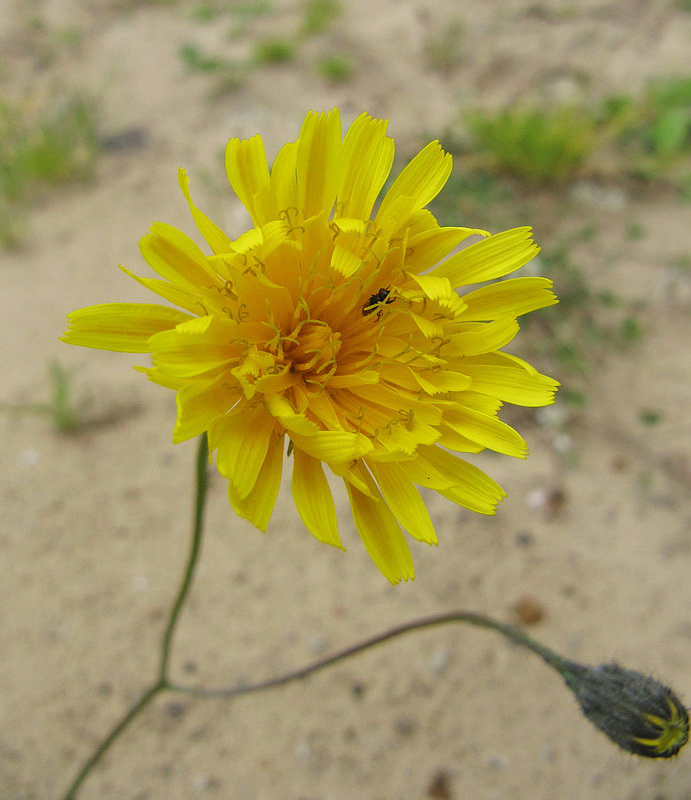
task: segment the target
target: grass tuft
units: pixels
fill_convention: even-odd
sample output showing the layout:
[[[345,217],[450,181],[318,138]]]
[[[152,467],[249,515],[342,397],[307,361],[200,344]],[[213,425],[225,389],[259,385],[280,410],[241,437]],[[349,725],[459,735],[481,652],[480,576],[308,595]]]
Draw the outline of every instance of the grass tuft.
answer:
[[[317,68],[318,72],[323,78],[332,83],[343,83],[349,81],[353,75],[353,65],[350,59],[342,55],[335,54],[326,56],[318,63]]]
[[[76,180],[85,180],[92,176],[99,147],[96,110],[93,100],[81,94],[76,93],[39,106],[28,98],[17,101],[0,103],[0,244],[6,247],[17,244],[21,237],[28,205],[50,186]]]
[[[470,112],[466,119],[476,146],[488,156],[492,164],[501,171],[535,184],[560,184],[572,179],[577,175],[587,160],[600,144],[602,136],[594,116],[579,107],[562,107],[554,109],[539,109],[516,106],[493,113]]]
[[[302,26],[303,35],[310,36],[324,32],[338,15],[341,13],[341,4],[336,0],[306,0],[305,7],[305,14]]]

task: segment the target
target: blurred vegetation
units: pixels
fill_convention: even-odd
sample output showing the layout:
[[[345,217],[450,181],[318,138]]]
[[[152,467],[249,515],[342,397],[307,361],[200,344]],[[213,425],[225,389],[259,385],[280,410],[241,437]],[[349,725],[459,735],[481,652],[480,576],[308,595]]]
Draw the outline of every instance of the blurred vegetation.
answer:
[[[492,113],[470,112],[465,118],[477,149],[488,157],[489,165],[501,171],[533,183],[562,183],[573,178],[599,145],[603,135],[592,114],[581,108],[571,106],[548,109],[514,106]]]
[[[17,244],[24,230],[28,206],[50,187],[70,181],[87,179],[92,176],[99,147],[96,106],[92,99],[80,93],[74,93],[39,103],[27,97],[21,100],[0,102],[0,244],[5,247]]]
[[[573,258],[573,249],[577,244],[591,242],[598,232],[594,226],[588,225],[561,240],[555,247],[541,252],[533,268],[540,274],[553,280],[560,301],[558,306],[543,309],[535,318],[526,317],[522,325],[527,328],[534,324],[546,328],[547,335],[536,340],[546,356],[556,361],[558,370],[563,374],[579,374],[586,377],[593,361],[607,348],[621,351],[640,340],[642,332],[636,308],[610,290],[594,290],[583,269]]]
[[[463,149],[473,155],[484,168],[515,177],[530,184],[559,186],[582,176],[599,176],[603,171],[611,177],[632,178],[671,183],[687,195],[691,190],[691,78],[670,78],[650,85],[641,97],[620,96],[608,97],[598,105],[573,104],[553,107],[531,106],[519,102],[496,111],[469,110],[462,115],[471,137]]]
[[[341,12],[341,4],[336,0],[306,0],[304,10],[304,18],[302,26],[302,33],[306,36],[310,36],[323,33],[339,15]]]
[[[428,36],[425,42],[424,53],[428,68],[442,75],[448,75],[458,68],[465,60],[466,29],[462,21],[458,19],[446,20],[440,32]]]
[[[617,142],[623,157],[631,165],[630,170],[633,175],[649,180],[674,179],[686,190],[691,189],[691,78],[670,78],[650,85],[642,98],[636,99],[626,96],[611,97],[605,103],[606,114],[623,120]]]
[[[69,374],[56,360],[49,364],[50,399],[46,403],[26,404],[16,404],[0,403],[0,411],[6,413],[14,415],[37,415],[49,417],[56,431],[63,434],[73,434],[83,427],[84,398],[76,401],[74,397],[74,381]]]
[[[301,54],[303,45],[309,38],[325,33],[342,10],[341,4],[335,0],[304,0],[300,8],[300,16],[292,32],[288,31],[280,36],[266,36],[262,34],[260,20],[275,10],[271,2],[244,2],[229,4],[221,0],[208,0],[194,8],[193,15],[199,21],[216,23],[222,18],[231,19],[231,26],[227,34],[229,40],[243,39],[255,41],[249,56],[234,59],[205,53],[196,44],[186,43],[180,49],[180,55],[186,67],[191,71],[213,74],[214,82],[210,92],[211,97],[217,97],[223,93],[237,91],[253,71],[263,66],[278,65],[297,60]],[[345,55],[336,53],[332,50],[315,65],[315,72],[326,80],[335,83],[349,81],[353,71],[353,61]]]
[[[341,83],[349,81],[353,74],[354,68],[352,59],[345,55],[332,54],[326,56],[319,61],[317,68],[317,73],[331,83]]]
[[[295,44],[287,39],[277,38],[269,38],[257,42],[254,51],[254,59],[256,63],[260,65],[265,63],[272,64],[282,63],[290,61],[294,58],[296,52],[296,48]]]
[[[622,209],[629,193],[663,188],[682,198],[691,199],[691,78],[670,78],[652,83],[637,97],[610,97],[598,104],[536,107],[520,102],[496,111],[465,110],[459,119],[459,125],[440,136],[444,149],[461,154],[462,171],[454,171],[442,194],[431,204],[431,211],[448,225],[469,225],[494,231],[539,220],[553,229],[581,194],[591,204],[579,204],[579,218],[596,219],[598,204],[621,195]],[[588,376],[604,355],[634,346],[644,335],[641,319],[642,304],[627,301],[612,291],[595,290],[587,269],[576,254],[591,247],[598,234],[596,226],[587,223],[544,250],[524,271],[552,278],[560,304],[523,318],[522,327],[539,331],[525,340],[545,370],[566,381],[570,389],[561,391],[562,400],[580,406],[587,399]],[[633,242],[644,238],[647,232],[638,221],[625,222],[625,237]],[[643,419],[644,424],[655,424],[651,416]]]

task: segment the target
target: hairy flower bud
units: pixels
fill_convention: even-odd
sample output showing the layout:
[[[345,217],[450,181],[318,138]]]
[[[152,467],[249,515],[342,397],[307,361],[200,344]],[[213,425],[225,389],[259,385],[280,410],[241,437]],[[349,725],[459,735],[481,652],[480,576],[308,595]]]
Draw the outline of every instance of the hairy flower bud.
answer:
[[[622,749],[633,754],[650,758],[668,758],[677,754],[689,739],[689,718],[687,710],[673,691],[655,679],[613,663],[591,667],[568,661],[561,670],[566,683],[574,693],[586,717]]]

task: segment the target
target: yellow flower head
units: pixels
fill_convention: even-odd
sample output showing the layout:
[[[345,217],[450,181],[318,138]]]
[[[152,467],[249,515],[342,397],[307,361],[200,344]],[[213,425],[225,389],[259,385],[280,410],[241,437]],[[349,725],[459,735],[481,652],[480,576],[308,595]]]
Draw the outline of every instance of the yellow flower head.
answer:
[[[520,435],[496,417],[503,402],[536,407],[552,402],[557,383],[514,356],[499,351],[518,333],[517,316],[557,302],[546,278],[525,277],[493,282],[525,265],[538,251],[528,227],[492,234],[471,228],[441,227],[425,206],[438,194],[451,173],[452,159],[433,141],[404,168],[373,214],[373,207],[393,165],[394,141],[386,136],[387,121],[360,115],[343,138],[339,113],[308,113],[298,141],[284,145],[270,170],[261,137],[229,141],[225,160],[230,184],[253,218],[254,227],[233,241],[191,202],[186,173],[180,170],[180,183],[197,226],[214,254],[206,255],[186,234],[157,222],[141,243],[142,254],[162,279],[131,277],[182,310],[159,304],[107,304],[73,311],[64,342],[122,352],[151,352],[153,367],[140,369],[153,381],[177,391],[176,443],[206,432],[220,472],[229,481],[229,499],[236,512],[265,531],[275,505],[288,437],[294,502],[305,525],[317,539],[341,548],[334,503],[322,465],[344,480],[358,531],[372,559],[392,583],[414,577],[413,561],[402,528],[420,541],[437,544],[436,533],[416,485],[430,488],[477,513],[492,514],[505,493],[491,478],[450,451],[476,453],[486,448],[524,458],[528,448]],[[484,287],[459,295],[459,287],[489,281]],[[458,245],[472,235],[480,241],[453,254]]]

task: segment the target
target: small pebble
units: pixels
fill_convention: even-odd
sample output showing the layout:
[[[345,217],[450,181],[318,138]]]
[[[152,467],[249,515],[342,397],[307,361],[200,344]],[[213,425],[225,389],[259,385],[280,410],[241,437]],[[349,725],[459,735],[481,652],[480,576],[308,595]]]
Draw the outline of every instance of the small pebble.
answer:
[[[450,785],[450,775],[445,769],[439,769],[435,774],[427,790],[427,796],[433,800],[451,800],[452,797]]]
[[[534,538],[532,533],[528,531],[520,531],[516,536],[516,544],[521,547],[527,547],[532,546],[534,542]]]
[[[496,753],[488,757],[487,761],[489,768],[498,772],[505,772],[509,766],[509,759],[507,755],[502,753]]]
[[[366,689],[365,684],[361,683],[356,683],[352,685],[350,690],[352,695],[355,699],[359,699],[363,697],[365,693]]]
[[[398,734],[405,737],[410,737],[415,733],[417,726],[414,720],[406,717],[398,717],[394,724],[395,729]]]
[[[175,719],[177,719],[183,716],[187,709],[187,707],[185,704],[178,701],[173,701],[166,704],[165,709],[168,715]]]
[[[438,647],[433,653],[430,659],[430,669],[434,674],[439,675],[443,673],[447,669],[450,659],[450,653],[448,647]]]
[[[513,607],[520,621],[527,625],[532,625],[536,624],[542,620],[545,614],[544,609],[536,598],[532,596],[526,595],[521,598],[515,603]]]
[[[307,646],[310,651],[316,654],[321,654],[326,650],[327,644],[325,637],[321,634],[317,632],[312,632],[307,635]]]
[[[22,467],[29,467],[34,466],[38,462],[39,458],[39,453],[37,449],[33,448],[26,448],[20,453],[19,458],[19,462]]]

